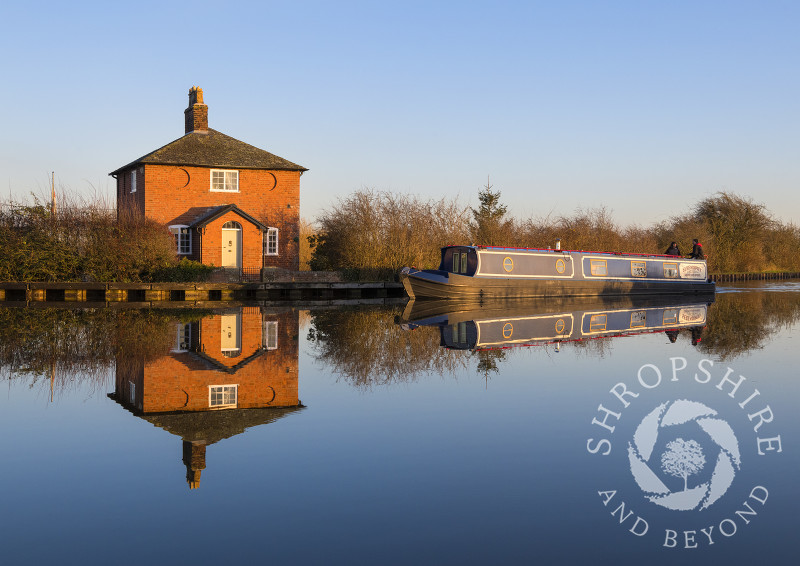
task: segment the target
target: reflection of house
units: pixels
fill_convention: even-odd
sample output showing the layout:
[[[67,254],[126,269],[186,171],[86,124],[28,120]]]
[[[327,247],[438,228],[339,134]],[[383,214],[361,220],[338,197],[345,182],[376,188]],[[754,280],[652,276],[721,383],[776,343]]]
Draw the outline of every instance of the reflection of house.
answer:
[[[117,181],[117,212],[150,218],[164,225],[174,234],[177,253],[183,257],[227,268],[246,268],[277,267],[297,270],[299,265],[299,201],[300,177],[306,168],[209,128],[208,123],[208,106],[203,102],[203,90],[194,86],[189,92],[189,106],[184,112],[186,135],[110,173]]]
[[[138,416],[182,438],[188,482],[191,488],[199,487],[200,471],[205,468],[205,454],[206,446],[243,432],[248,428],[274,421],[301,407],[298,390],[298,312],[290,310],[275,312],[252,307],[227,310],[191,323],[176,323],[175,340],[168,355],[148,362],[118,359],[114,399]]]

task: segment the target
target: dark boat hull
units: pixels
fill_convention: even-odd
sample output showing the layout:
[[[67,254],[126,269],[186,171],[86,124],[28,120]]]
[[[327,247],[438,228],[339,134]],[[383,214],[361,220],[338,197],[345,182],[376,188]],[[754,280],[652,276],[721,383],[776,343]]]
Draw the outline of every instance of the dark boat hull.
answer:
[[[401,280],[410,298],[474,300],[509,298],[563,297],[612,296],[669,294],[676,295],[699,294],[714,294],[715,284],[706,280],[696,281],[607,280],[521,279],[467,276],[435,270],[415,271],[410,270],[401,274]]]
[[[548,343],[659,332],[666,332],[673,343],[681,330],[689,330],[693,340],[699,340],[707,321],[709,307],[714,300],[712,295],[679,296],[661,295],[644,297],[636,296],[581,297],[471,302],[444,300],[409,301],[398,322],[411,328],[422,326],[431,326],[440,328],[442,346],[457,349],[489,349]]]

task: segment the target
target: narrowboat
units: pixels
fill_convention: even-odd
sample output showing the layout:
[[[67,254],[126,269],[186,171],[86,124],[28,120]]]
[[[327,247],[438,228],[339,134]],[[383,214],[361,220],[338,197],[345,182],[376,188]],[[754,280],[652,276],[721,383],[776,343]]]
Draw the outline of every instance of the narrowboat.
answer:
[[[681,331],[689,332],[693,343],[699,342],[714,297],[661,295],[652,297],[570,298],[558,301],[546,299],[477,303],[461,303],[447,300],[435,301],[410,301],[397,321],[410,329],[421,326],[438,327],[440,331],[440,345],[450,349],[481,350],[573,341],[603,337],[629,336],[636,334],[664,332],[672,343]]]
[[[715,284],[709,278],[705,259],[688,259],[678,256],[540,249],[509,248],[478,246],[447,246],[441,249],[441,264],[436,270],[421,270],[410,267],[403,268],[399,276],[408,295],[411,299],[448,299],[471,300],[562,296],[577,297],[583,296],[677,294],[706,294],[715,292]]]

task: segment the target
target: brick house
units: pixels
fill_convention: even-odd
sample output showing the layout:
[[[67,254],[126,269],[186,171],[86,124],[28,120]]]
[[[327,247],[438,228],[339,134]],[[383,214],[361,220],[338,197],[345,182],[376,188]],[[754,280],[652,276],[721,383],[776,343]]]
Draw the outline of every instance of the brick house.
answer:
[[[191,323],[176,322],[173,344],[168,354],[152,360],[116,359],[115,392],[109,396],[138,417],[181,438],[187,483],[191,489],[199,487],[201,471],[206,467],[206,447],[241,433],[247,429],[276,421],[302,408],[299,396],[298,352],[299,316],[297,310],[239,307],[223,311]]]
[[[253,271],[262,268],[281,268],[297,271],[299,267],[299,198],[300,178],[306,168],[228,136],[208,127],[208,107],[203,101],[203,90],[194,86],[189,92],[189,106],[184,112],[186,135],[110,173],[117,180],[117,213],[147,217],[165,225],[174,235],[178,255],[210,265],[232,269]]]

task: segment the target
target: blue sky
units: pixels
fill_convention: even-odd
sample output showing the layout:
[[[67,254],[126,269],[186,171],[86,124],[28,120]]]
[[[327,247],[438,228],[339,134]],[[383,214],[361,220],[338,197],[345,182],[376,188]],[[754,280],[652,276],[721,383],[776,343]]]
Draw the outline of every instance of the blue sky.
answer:
[[[794,1],[660,2],[651,1],[471,2],[148,2],[29,2],[1,7],[0,194],[17,198],[46,189],[53,170],[58,184],[83,193],[114,194],[110,171],[183,135],[183,114],[191,85],[203,87],[211,127],[309,168],[301,182],[301,215],[311,219],[337,199],[363,187],[415,194],[430,198],[455,197],[473,206],[487,176],[517,217],[570,214],[577,208],[608,207],[617,223],[648,225],[682,213],[700,199],[722,189],[753,198],[783,221],[800,221],[800,73],[800,3]]]

